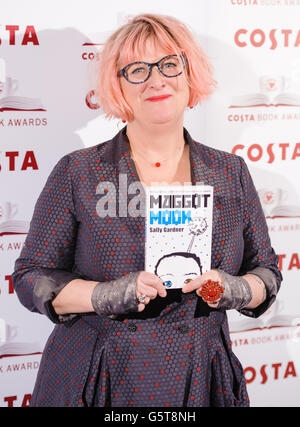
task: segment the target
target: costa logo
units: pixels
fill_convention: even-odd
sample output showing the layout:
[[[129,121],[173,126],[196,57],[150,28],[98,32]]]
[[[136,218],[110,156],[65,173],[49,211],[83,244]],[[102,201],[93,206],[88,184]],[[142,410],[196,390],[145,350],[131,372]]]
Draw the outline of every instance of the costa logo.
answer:
[[[295,366],[293,360],[286,363],[288,364],[278,363],[274,363],[270,365],[266,364],[263,365],[259,368],[257,368],[250,366],[244,369],[244,373],[246,378],[246,383],[249,384],[255,381],[259,381],[260,384],[266,384],[268,380],[280,380],[285,379],[291,377],[297,377]]]
[[[300,257],[298,253],[293,253],[292,255],[282,254],[278,255],[279,261],[278,266],[280,270],[290,270],[295,269],[300,270]]]
[[[91,50],[93,51],[84,51],[81,56],[84,61],[89,61],[98,60],[99,58],[99,51],[95,50]],[[97,47],[98,50],[100,48],[98,47],[99,45],[101,50],[101,46],[104,46],[104,43],[94,43],[90,42],[88,43],[84,43],[83,46],[88,47],[92,49],[96,49],[93,47]]]
[[[228,115],[228,121],[231,122],[246,122],[255,121],[255,119],[254,114],[232,114]]]
[[[281,114],[273,113],[259,113],[257,114],[229,114],[227,117],[228,122],[236,124],[238,124],[246,122],[262,122],[283,120],[287,121],[291,121],[300,120],[300,114],[298,113],[285,113]],[[228,107],[231,108],[233,107]]]
[[[95,59],[97,55],[93,52],[84,52],[82,55],[82,59],[86,61],[89,60],[91,61]]]
[[[258,5],[258,0],[231,0],[231,4],[234,5],[240,5],[247,6]]]
[[[32,395],[30,394],[25,394],[21,396],[13,395],[15,396],[8,396],[3,398],[4,405],[2,406],[11,407],[18,406],[25,407],[29,407],[30,401]]]
[[[18,170],[25,171],[28,169],[33,170],[39,170],[36,158],[34,152],[30,150],[25,152],[25,154],[21,153],[18,151],[12,151],[4,152],[4,157],[2,160],[2,164],[0,164],[0,171],[2,170],[2,166],[5,165],[5,169],[10,171],[14,171]]]
[[[14,294],[14,289],[13,282],[11,276],[12,275],[5,275],[4,278],[5,281],[7,281],[6,290],[4,292],[10,295]],[[0,289],[0,295],[2,294],[3,290]]]
[[[20,36],[21,43],[20,44],[25,46],[29,44],[34,45],[39,45],[39,41],[34,26],[30,25],[26,26],[25,31],[24,29],[20,29],[19,25],[6,25],[4,28],[4,33],[0,39],[0,44],[3,43],[6,38],[8,38],[8,41],[9,45],[16,45],[16,36]]]
[[[244,144],[238,144],[233,147],[232,152],[233,154],[244,155],[252,162],[256,162],[262,160],[266,160],[267,163],[272,163],[276,160],[284,161],[285,160],[296,160],[300,155],[300,143],[281,143],[277,144],[271,143],[264,147],[257,143],[255,143],[246,148]]]
[[[300,5],[299,0],[231,0],[231,4],[235,6],[277,6],[281,5],[290,6],[298,6]]]
[[[235,6],[237,5],[240,6],[276,6],[283,5],[287,6],[291,5],[292,6],[299,5],[299,1],[297,4],[297,1],[293,0],[231,0],[231,4]]]
[[[298,47],[300,44],[300,30],[288,29],[272,29],[268,32],[266,32],[262,29],[258,29],[250,30],[243,28],[236,30],[234,37],[234,41],[237,46],[242,48],[250,45],[257,48],[265,46],[272,50],[276,49],[278,47]]]
[[[86,104],[89,108],[95,110],[100,108],[100,106],[97,99],[95,92],[95,90],[90,90],[92,91],[89,91],[85,98]]]
[[[5,281],[9,282],[8,283],[6,288],[5,293],[7,292],[7,294],[14,294],[14,289],[13,282],[11,276],[12,275],[5,275]],[[0,296],[3,292],[4,291],[0,289]]]

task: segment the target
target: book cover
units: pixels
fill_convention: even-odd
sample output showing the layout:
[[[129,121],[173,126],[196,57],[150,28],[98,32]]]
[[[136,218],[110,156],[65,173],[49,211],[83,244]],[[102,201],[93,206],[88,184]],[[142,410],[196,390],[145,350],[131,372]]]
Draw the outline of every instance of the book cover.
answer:
[[[160,277],[167,289],[176,289],[181,288],[187,283],[210,269],[211,257],[212,224],[213,206],[213,187],[205,185],[185,186],[146,187],[146,194],[145,261],[145,270],[153,273]]]

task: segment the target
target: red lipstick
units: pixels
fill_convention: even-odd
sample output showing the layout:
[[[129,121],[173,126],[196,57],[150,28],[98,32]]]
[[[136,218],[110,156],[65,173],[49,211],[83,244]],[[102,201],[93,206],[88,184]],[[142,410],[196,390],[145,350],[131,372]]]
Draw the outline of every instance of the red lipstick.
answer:
[[[155,102],[157,101],[161,101],[170,97],[172,95],[162,95],[160,96],[156,96],[148,98],[147,97],[147,101]]]

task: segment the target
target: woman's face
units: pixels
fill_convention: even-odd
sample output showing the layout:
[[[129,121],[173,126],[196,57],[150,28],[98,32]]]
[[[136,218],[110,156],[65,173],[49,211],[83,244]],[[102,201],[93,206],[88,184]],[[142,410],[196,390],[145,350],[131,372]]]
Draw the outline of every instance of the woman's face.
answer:
[[[120,85],[125,99],[133,111],[134,117],[133,121],[139,122],[141,124],[158,124],[175,123],[183,119],[184,111],[188,104],[189,98],[189,89],[186,77],[184,73],[178,76],[169,78],[161,74],[157,67],[153,67],[152,72],[149,78],[146,82],[139,84],[133,84],[127,81],[124,77],[120,77]],[[170,54],[170,52],[167,52],[155,46],[154,42],[148,41],[146,45],[146,49],[142,58],[135,58],[135,61],[144,61],[149,63],[153,63]],[[168,97],[161,99],[154,97],[160,97],[165,95],[169,95]],[[128,64],[122,64],[123,67]]]

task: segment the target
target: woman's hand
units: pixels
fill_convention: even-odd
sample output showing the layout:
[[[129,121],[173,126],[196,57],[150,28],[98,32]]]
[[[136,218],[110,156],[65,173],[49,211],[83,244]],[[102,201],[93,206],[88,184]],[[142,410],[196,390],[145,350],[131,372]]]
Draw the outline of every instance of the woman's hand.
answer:
[[[167,291],[164,286],[162,281],[159,277],[152,273],[144,271],[141,271],[136,281],[136,294],[138,299],[142,295],[146,296],[144,303],[139,302],[138,307],[139,312],[145,309],[146,304],[148,304],[151,300],[155,299],[158,295],[162,297],[166,297]]]
[[[208,280],[216,282],[225,289],[224,290],[220,297],[213,303],[211,302],[207,302],[208,305],[213,308],[218,308],[227,310],[232,309],[240,310],[243,309],[254,309],[264,302],[266,298],[266,288],[264,282],[256,275],[249,272],[243,276],[233,276],[221,270],[210,270],[187,284],[182,289],[182,293],[190,292],[195,290],[198,296],[202,296],[200,293],[204,283]]]
[[[191,281],[183,286],[182,291],[184,293],[193,292],[191,291],[196,291],[196,294],[201,297],[200,293],[202,289],[202,285],[208,281],[209,280],[216,282],[218,282],[221,286],[225,286],[222,282],[222,278],[220,274],[217,270],[211,270],[207,272],[206,272],[202,275]],[[220,302],[222,298],[222,294],[214,303],[207,302],[208,305],[213,308],[218,308]]]

